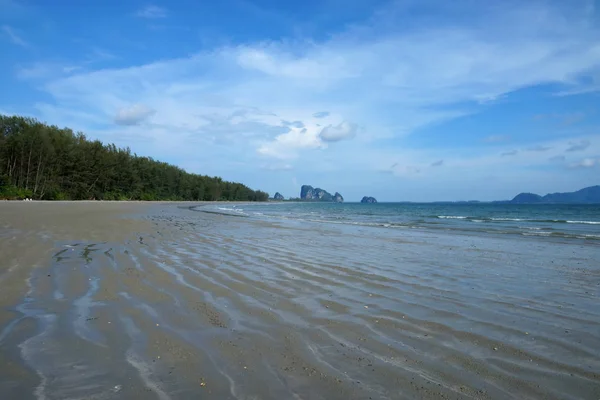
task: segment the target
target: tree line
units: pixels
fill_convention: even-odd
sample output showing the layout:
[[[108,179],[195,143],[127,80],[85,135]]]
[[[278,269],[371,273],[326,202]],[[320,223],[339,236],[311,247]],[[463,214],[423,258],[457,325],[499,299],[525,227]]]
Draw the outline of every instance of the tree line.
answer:
[[[29,198],[47,200],[164,200],[215,201],[219,200],[238,201],[267,201],[269,196],[265,192],[253,190],[242,184],[224,181],[220,178],[189,173],[176,166],[132,153],[129,148],[119,148],[112,144],[104,144],[98,140],[90,140],[81,132],[75,133],[70,129],[47,125],[31,118],[0,115],[0,199],[20,199]]]

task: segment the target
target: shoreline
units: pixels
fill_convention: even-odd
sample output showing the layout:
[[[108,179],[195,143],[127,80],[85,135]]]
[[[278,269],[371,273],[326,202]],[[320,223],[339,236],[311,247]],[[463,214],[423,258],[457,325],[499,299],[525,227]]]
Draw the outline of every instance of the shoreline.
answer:
[[[189,202],[126,202],[82,201],[58,203],[51,201],[24,208],[15,202],[0,203],[0,286],[0,397],[25,399],[101,397],[106,398],[174,399],[199,397],[280,399],[285,398],[362,399],[438,398],[481,399],[517,398],[577,399],[598,398],[600,385],[600,337],[592,328],[600,326],[596,302],[598,271],[584,265],[594,260],[594,247],[537,242],[534,259],[531,248],[518,240],[405,231],[390,233],[384,237],[365,237],[360,230],[336,226],[283,226],[269,221],[188,210]]]

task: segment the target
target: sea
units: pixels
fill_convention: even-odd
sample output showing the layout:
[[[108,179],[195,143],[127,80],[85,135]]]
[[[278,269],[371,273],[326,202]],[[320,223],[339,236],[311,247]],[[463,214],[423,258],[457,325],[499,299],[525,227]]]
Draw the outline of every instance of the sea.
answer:
[[[514,235],[595,241],[600,241],[600,204],[588,205],[534,205],[487,203],[378,203],[372,204],[352,203],[278,202],[237,205],[214,205],[203,210],[258,219],[285,221],[300,223],[334,224],[372,227],[384,229],[393,229],[440,230],[458,233],[481,235]]]

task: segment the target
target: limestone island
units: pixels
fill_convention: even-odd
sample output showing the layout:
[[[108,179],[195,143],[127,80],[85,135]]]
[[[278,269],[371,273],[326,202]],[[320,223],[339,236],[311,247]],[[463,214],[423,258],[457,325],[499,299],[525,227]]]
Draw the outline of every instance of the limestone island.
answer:
[[[309,185],[303,185],[301,188],[300,200],[304,201],[308,201],[331,202],[342,203],[344,200],[343,196],[337,192],[333,195],[323,189],[319,188],[314,188]]]

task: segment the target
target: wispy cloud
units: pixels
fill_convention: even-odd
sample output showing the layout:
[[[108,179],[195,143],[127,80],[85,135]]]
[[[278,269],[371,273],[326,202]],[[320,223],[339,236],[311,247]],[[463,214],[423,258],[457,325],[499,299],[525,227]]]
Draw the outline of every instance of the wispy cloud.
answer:
[[[532,2],[516,7],[511,3],[457,1],[447,10],[458,18],[451,21],[440,15],[409,14],[400,2],[392,2],[387,8],[375,12],[369,20],[323,36],[327,39],[297,37],[293,40],[250,41],[208,46],[188,57],[88,71],[78,71],[70,77],[53,77],[40,86],[52,100],[39,105],[42,118],[83,130],[90,126],[97,138],[122,140],[125,134],[133,141],[126,143],[150,154],[166,155],[179,162],[197,159],[198,148],[203,150],[206,169],[214,165],[224,168],[228,157],[251,166],[303,166],[303,171],[360,167],[364,171],[387,171],[399,176],[432,174],[447,179],[449,175],[482,174],[504,169],[499,166],[548,164],[548,159],[579,143],[528,143],[529,151],[510,151],[527,132],[509,131],[514,138],[499,133],[477,141],[469,155],[454,153],[453,140],[444,141],[442,150],[431,149],[417,153],[405,146],[413,136],[422,135],[427,128],[483,109],[481,101],[518,96],[519,90],[547,84],[564,89],[582,88],[580,77],[598,69],[600,32],[594,18],[583,10],[582,3]],[[137,13],[142,18],[163,18],[167,10],[148,7]],[[484,144],[482,140],[489,143],[511,142],[507,149]],[[443,161],[444,168],[432,169],[437,160]],[[492,100],[484,108],[491,110],[497,100]],[[586,153],[576,154],[586,158],[593,149],[592,145]],[[467,9],[469,17],[460,16]],[[352,137],[342,143],[334,142]]]
[[[600,159],[590,158],[585,158],[575,163],[570,164],[569,167],[572,168],[591,168],[600,165]]]
[[[98,47],[93,47],[91,51],[88,55],[86,61],[88,63],[94,63],[100,61],[107,60],[111,60],[117,58],[113,53]]]
[[[3,16],[8,17],[22,16],[24,14],[28,11],[28,6],[25,5],[25,2],[12,0],[0,0],[0,9],[3,13]]]
[[[139,124],[151,116],[155,114],[156,111],[142,104],[136,104],[131,106],[119,109],[116,114],[114,120],[116,124],[121,125],[137,125]]]
[[[527,148],[526,150],[528,151],[539,152],[544,152],[552,149],[549,147],[541,145],[535,145],[537,146],[532,146]]]
[[[330,115],[330,113],[326,111],[323,111],[315,113],[313,115],[314,118],[324,118]]]
[[[580,95],[592,93],[600,91],[600,73],[596,72],[586,76],[586,85],[579,85],[572,88],[566,89],[560,91],[554,94],[560,97]]]
[[[149,5],[144,7],[136,12],[136,16],[143,18],[153,19],[166,18],[168,14],[166,9],[155,5]]]
[[[20,66],[16,68],[16,74],[18,78],[25,79],[37,79],[42,77],[46,78],[52,73],[56,70],[56,66],[48,63],[42,63],[38,62],[27,66]]]
[[[510,136],[508,135],[493,135],[485,138],[484,141],[488,143],[494,143],[505,142],[510,140]]]
[[[16,75],[19,79],[30,80],[41,80],[59,78],[74,73],[82,68],[81,66],[69,64],[63,64],[51,62],[36,62],[25,66],[21,65],[17,66],[16,71]]]
[[[579,142],[570,142],[569,145],[570,145],[566,150],[566,152],[573,152],[582,151],[586,149],[590,146],[591,142],[587,140],[583,140]]]
[[[437,161],[432,163],[431,166],[434,167],[438,167],[443,165],[444,161],[443,160],[439,160]]]
[[[263,164],[261,165],[261,169],[269,171],[288,171],[293,169],[293,166],[290,164],[276,164],[271,163],[267,164]]]
[[[30,44],[19,35],[18,35],[14,29],[7,25],[3,25],[2,27],[2,31],[5,35],[13,44],[24,47],[30,47]]]
[[[554,123],[558,121],[563,125],[568,126],[576,124],[582,121],[587,117],[586,113],[582,112],[573,112],[569,113],[558,113],[538,114],[534,115],[533,119],[537,121],[548,121]]]

